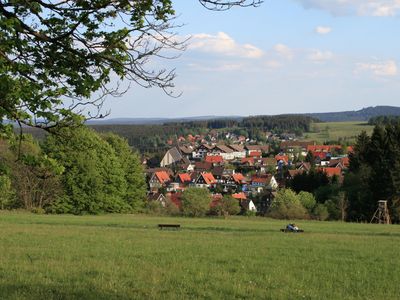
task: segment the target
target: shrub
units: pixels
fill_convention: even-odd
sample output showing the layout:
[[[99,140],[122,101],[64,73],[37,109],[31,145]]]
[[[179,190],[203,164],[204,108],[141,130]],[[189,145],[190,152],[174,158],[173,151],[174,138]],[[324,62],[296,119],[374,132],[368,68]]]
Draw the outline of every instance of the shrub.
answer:
[[[209,211],[209,207],[211,200],[211,194],[207,189],[203,188],[198,188],[192,187],[194,188],[189,188],[185,190],[182,194],[182,213],[187,216],[197,217],[204,216]]]
[[[296,193],[289,189],[281,189],[277,194],[275,198],[272,202],[268,215],[271,217],[281,219],[304,219],[309,217],[306,210],[302,205],[300,201],[299,197]]]

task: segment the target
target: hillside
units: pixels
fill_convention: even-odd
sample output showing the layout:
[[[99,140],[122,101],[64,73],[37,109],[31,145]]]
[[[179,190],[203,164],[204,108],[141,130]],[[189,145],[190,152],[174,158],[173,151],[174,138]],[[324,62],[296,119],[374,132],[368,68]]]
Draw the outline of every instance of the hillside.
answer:
[[[332,112],[322,113],[311,113],[305,114],[312,117],[316,118],[324,122],[333,122],[356,121],[368,121],[372,117],[387,115],[400,116],[400,107],[388,106],[377,106],[371,107],[364,108],[360,110],[354,111]]]

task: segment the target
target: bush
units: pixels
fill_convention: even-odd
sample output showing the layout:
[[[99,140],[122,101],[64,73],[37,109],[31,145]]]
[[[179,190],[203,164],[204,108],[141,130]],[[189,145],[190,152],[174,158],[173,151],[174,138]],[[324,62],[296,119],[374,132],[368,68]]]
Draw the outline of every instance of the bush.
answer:
[[[316,204],[316,200],[312,193],[302,191],[298,194],[299,198],[299,199],[304,208],[306,208],[309,213],[311,213],[314,208]]]
[[[209,210],[209,206],[211,201],[211,194],[207,189],[203,188],[198,188],[192,187],[194,188],[189,188],[185,190],[182,194],[182,213],[187,216],[198,217],[205,216]]]
[[[306,209],[302,205],[300,201],[299,197],[296,193],[289,189],[281,189],[277,194],[275,198],[272,202],[268,216],[273,218],[284,219],[305,219],[309,217]]]
[[[211,213],[217,215],[222,216],[236,215],[240,213],[241,209],[238,200],[233,198],[231,195],[225,195],[218,203],[217,205],[210,209]]]
[[[329,213],[327,207],[323,204],[317,204],[314,209],[313,214],[316,219],[323,221],[328,219],[329,215]]]

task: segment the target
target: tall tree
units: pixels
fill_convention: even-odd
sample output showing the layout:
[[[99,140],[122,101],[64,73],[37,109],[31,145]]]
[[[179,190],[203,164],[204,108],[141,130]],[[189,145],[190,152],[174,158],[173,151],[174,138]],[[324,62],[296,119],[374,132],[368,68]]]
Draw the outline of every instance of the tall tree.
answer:
[[[176,37],[174,30],[175,13],[172,0],[66,0],[62,1],[40,0],[0,0],[0,123],[5,118],[30,125],[48,129],[62,121],[68,124],[76,122],[74,112],[90,118],[99,116],[99,110],[106,95],[117,95],[124,92],[117,86],[109,85],[112,75],[145,87],[158,87],[171,94],[175,75],[173,70],[154,70],[148,63],[151,59],[169,54],[165,50],[183,50],[185,42]],[[260,4],[260,0],[199,0],[202,5],[210,9],[219,10],[229,9],[233,6],[246,6]],[[84,113],[86,105],[93,106]],[[99,97],[93,100],[95,93]]]

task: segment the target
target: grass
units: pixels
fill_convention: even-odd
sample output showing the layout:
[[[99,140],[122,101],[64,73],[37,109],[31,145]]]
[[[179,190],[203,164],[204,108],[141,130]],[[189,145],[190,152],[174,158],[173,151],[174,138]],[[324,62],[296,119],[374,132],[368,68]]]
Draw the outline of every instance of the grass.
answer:
[[[323,123],[313,123],[312,125],[311,132],[306,133],[305,139],[309,140],[313,140],[317,142],[322,143],[328,141],[338,141],[339,139],[343,141],[353,142],[359,134],[363,131],[365,131],[369,134],[371,134],[374,127],[375,126],[369,125],[365,122],[327,122]]]
[[[35,215],[26,213],[12,213],[2,212],[0,216],[0,299],[218,299],[399,299],[400,265],[399,247],[400,243],[400,227],[395,225],[350,224],[335,222],[321,222],[303,221],[298,224],[305,229],[305,234],[286,234],[278,231],[287,222],[260,218],[200,219],[157,217],[137,215],[76,216]],[[156,228],[157,223],[178,223],[183,226],[181,231],[161,231]]]

